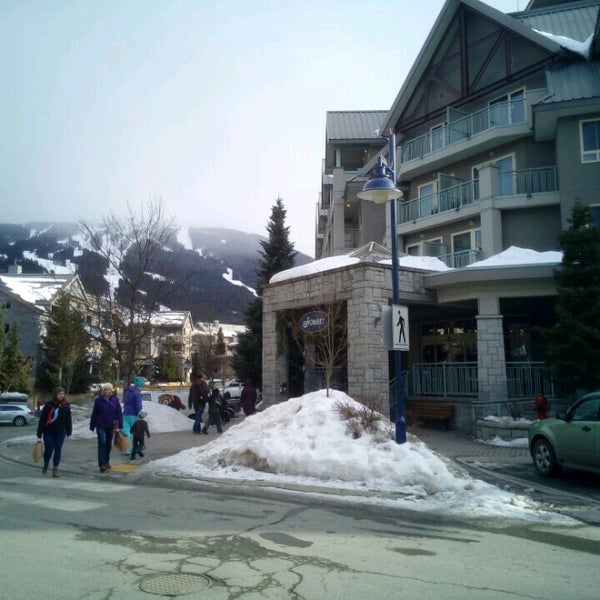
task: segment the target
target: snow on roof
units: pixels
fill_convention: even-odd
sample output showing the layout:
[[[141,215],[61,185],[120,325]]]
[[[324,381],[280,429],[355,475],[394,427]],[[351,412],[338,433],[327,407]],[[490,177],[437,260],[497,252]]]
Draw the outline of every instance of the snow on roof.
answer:
[[[0,284],[5,287],[8,291],[19,298],[25,303],[39,306],[49,302],[72,280],[73,276],[64,274],[54,275],[0,275]]]
[[[182,325],[190,315],[189,311],[161,311],[152,315],[151,320],[152,325],[159,326],[165,326]]]
[[[535,29],[533,30],[557,43],[562,47],[580,55],[589,60],[591,53],[591,48],[594,36],[593,33],[583,42],[566,37]]]
[[[538,252],[530,249],[524,249],[512,246],[503,252],[484,260],[471,264],[467,268],[488,267],[493,267],[538,264],[559,264],[562,260],[562,253],[557,251]],[[335,256],[313,261],[307,264],[289,269],[276,274],[270,279],[270,283],[275,283],[337,269],[361,262],[359,258],[348,255]],[[417,269],[429,271],[448,271],[452,269],[439,259],[435,257],[403,255],[399,257],[399,267]],[[381,264],[391,264],[391,258],[377,261]]]
[[[548,264],[559,264],[562,260],[562,252],[554,251],[538,252],[534,250],[511,246],[506,250],[487,259],[473,263],[466,268],[493,267],[501,267],[521,265]]]
[[[276,274],[270,279],[270,283],[275,283],[295,278],[304,277],[322,272],[338,269],[347,266],[360,263],[361,259],[357,257],[347,254],[345,255],[335,256],[313,261],[313,262],[286,270]],[[434,257],[422,257],[406,255],[399,257],[399,266],[402,267],[420,269],[431,271],[442,271],[450,269],[446,264]],[[391,258],[376,261],[381,264],[391,264]]]

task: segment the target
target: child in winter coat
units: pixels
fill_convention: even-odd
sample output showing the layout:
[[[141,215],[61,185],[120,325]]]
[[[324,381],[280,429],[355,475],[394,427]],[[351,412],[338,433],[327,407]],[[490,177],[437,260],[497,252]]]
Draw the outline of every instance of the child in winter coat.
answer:
[[[222,405],[222,398],[218,388],[214,388],[208,401],[209,407],[209,418],[202,430],[202,433],[208,434],[208,429],[210,425],[216,425],[218,433],[222,433],[221,413]]]
[[[137,415],[138,419],[131,428],[131,431],[133,439],[133,445],[131,453],[131,460],[135,459],[138,453],[143,459],[144,439],[145,434],[149,439],[151,437],[146,419],[147,413],[142,410]]]

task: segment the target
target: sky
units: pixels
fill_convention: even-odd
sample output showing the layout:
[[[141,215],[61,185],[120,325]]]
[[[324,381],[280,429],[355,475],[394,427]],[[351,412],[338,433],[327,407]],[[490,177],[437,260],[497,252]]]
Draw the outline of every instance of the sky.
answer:
[[[574,525],[579,523],[572,519],[543,509],[541,505],[528,497],[512,493],[472,477],[455,461],[432,450],[416,436],[409,432],[406,444],[399,445],[394,442],[393,424],[383,417],[374,433],[363,432],[357,440],[350,434],[336,407],[341,403],[357,409],[363,406],[342,392],[321,390],[271,406],[247,418],[239,417],[227,426],[223,434],[217,434],[214,427],[209,430],[209,442],[158,460],[152,459],[152,437],[146,441],[147,448],[137,470],[126,477],[134,479],[138,477],[147,482],[165,475],[193,480],[255,481],[272,488],[304,488],[303,494],[328,495],[342,489],[339,501],[401,508],[405,510],[486,521],[501,518],[503,525],[510,522]],[[192,424],[186,412],[153,402],[144,402],[150,434],[189,430]],[[96,434],[89,430],[89,418],[84,418],[74,423],[72,438],[89,438],[92,445]],[[33,441],[34,435],[20,438]]]
[[[444,3],[440,0],[418,2],[343,0],[219,0],[1,0],[0,5],[0,74],[3,84],[0,111],[3,151],[0,163],[0,203],[3,222],[102,220],[104,216],[140,210],[150,200],[163,199],[167,213],[182,226],[226,227],[263,235],[277,197],[283,198],[291,239],[298,251],[314,256],[315,215],[325,146],[326,111],[389,109]],[[485,3],[506,13],[525,8],[526,0],[489,0]]]

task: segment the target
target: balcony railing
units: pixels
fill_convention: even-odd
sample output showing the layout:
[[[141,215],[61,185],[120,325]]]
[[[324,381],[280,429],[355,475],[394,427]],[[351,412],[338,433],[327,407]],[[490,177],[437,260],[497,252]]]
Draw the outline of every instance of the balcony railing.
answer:
[[[413,160],[420,159],[433,153],[438,152],[450,146],[495,128],[526,124],[527,120],[526,100],[521,97],[510,101],[497,103],[465,116],[430,132],[407,142],[402,146],[401,157],[402,163],[407,163]]]
[[[452,186],[431,194],[421,196],[415,199],[398,203],[398,224],[413,222],[442,213],[460,210],[460,208],[475,204],[479,201],[479,180],[475,179]],[[498,197],[503,197],[517,195],[528,195],[558,191],[558,178],[556,166],[540,168],[506,172],[499,175]]]
[[[558,177],[556,167],[545,167],[543,168],[507,172],[499,174],[499,196],[520,195],[531,195],[535,193],[544,193],[558,191]]]
[[[482,259],[483,255],[482,251],[478,249],[469,249],[467,250],[451,253],[443,254],[437,257],[440,260],[446,264],[450,268],[462,268],[472,264]]]
[[[411,388],[410,393],[414,395],[447,397],[452,396],[474,397],[478,395],[478,370],[476,362],[455,362],[453,363],[415,363],[412,368],[411,375]],[[535,395],[541,391],[549,398],[554,398],[554,387],[547,374],[547,370],[543,362],[506,362],[507,394],[508,399],[533,399]]]
[[[359,241],[359,237],[360,229],[350,229],[346,228],[344,232],[344,247],[347,249],[353,249],[358,247]]]
[[[420,196],[419,198],[400,203],[398,213],[398,219],[399,223],[405,223],[429,217],[436,214],[457,210],[464,206],[470,205],[478,201],[478,180],[471,180],[428,195]]]

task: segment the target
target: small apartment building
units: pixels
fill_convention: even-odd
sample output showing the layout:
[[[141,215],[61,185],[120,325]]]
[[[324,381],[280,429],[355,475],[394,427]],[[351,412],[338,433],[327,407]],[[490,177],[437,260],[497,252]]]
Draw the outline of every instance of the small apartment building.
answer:
[[[189,382],[191,369],[193,324],[190,311],[160,311],[151,315],[151,333],[148,339],[149,344],[144,349],[143,353],[146,359],[150,358],[153,365],[163,351],[173,353],[177,362],[179,378],[184,382]]]
[[[542,356],[537,331],[555,321],[555,292],[551,270],[557,265],[528,263],[487,267],[485,261],[519,248],[542,254],[559,250],[559,234],[566,228],[575,201],[589,205],[600,224],[600,0],[565,1],[532,0],[524,11],[506,15],[477,0],[447,0],[394,102],[379,126],[382,132],[394,132],[396,145],[396,185],[404,194],[397,202],[397,243],[400,254],[437,258],[448,268],[423,275],[422,284],[429,302],[416,302],[410,312],[411,349],[402,359],[409,378],[408,396],[470,404],[474,415],[508,400],[528,402],[539,390],[551,396],[553,388],[543,376]],[[331,198],[334,205],[347,207],[364,205],[357,197],[375,160],[373,156],[357,173],[332,170]],[[317,227],[317,259],[342,254],[339,243],[318,243],[336,238],[333,206]],[[391,227],[388,207],[374,218],[373,241],[391,247]],[[366,232],[371,213],[358,208],[360,231]],[[338,141],[328,134],[328,157]],[[449,383],[461,371],[460,383],[453,388]],[[387,160],[387,148],[382,145],[380,153]],[[350,123],[356,114],[346,114]],[[347,364],[348,370],[361,367]]]
[[[20,351],[31,360],[33,374],[36,374],[42,359],[42,338],[46,333],[46,323],[54,304],[63,292],[68,294],[72,304],[78,306],[87,317],[88,325],[92,325],[92,316],[89,310],[88,299],[84,288],[78,276],[71,274],[23,274],[19,268],[13,273],[0,275],[0,309],[3,313],[5,335],[18,324],[20,339]]]

